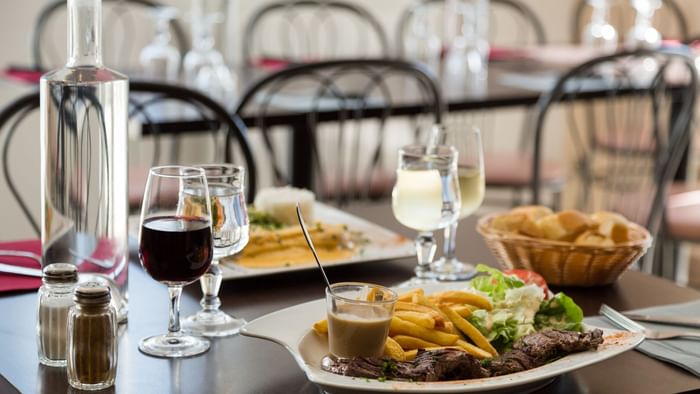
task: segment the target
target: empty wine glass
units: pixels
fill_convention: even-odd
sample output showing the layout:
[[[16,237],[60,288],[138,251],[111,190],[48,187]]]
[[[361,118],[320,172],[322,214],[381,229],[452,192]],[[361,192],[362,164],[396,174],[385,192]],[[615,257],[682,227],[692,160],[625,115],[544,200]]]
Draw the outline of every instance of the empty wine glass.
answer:
[[[483,151],[479,129],[474,127],[448,129],[444,134],[444,143],[454,147],[458,153],[457,167],[461,205],[458,217],[449,226],[445,227],[444,257],[432,264],[432,271],[439,280],[464,280],[474,275],[474,265],[459,261],[455,256],[458,221],[474,213],[482,204],[485,192],[484,168],[483,159]]]
[[[416,240],[418,264],[415,270],[416,276],[405,284],[421,284],[434,282],[437,278],[431,270],[431,263],[434,257],[436,248],[433,231],[444,228],[457,219],[461,205],[457,172],[458,152],[452,147],[443,145],[431,147],[420,145],[412,145],[400,148],[396,182],[392,192],[392,207],[394,216],[402,225],[420,231]]]
[[[139,258],[143,267],[152,278],[168,286],[170,301],[169,325],[167,334],[153,336],[143,339],[139,344],[139,350],[148,355],[171,358],[192,356],[206,352],[211,344],[207,339],[183,334],[180,329],[179,310],[182,287],[199,279],[209,268],[213,256],[210,200],[205,173],[201,168],[174,166],[153,167],[149,173],[141,210],[139,238]],[[199,195],[197,199],[188,198],[194,194]]]
[[[153,41],[143,48],[140,54],[140,61],[145,77],[154,80],[160,80],[168,82],[177,82],[179,77],[179,72],[181,55],[178,49],[171,44],[170,25],[171,21],[177,16],[177,10],[172,7],[158,7],[153,9],[152,14],[155,25],[155,35]]]
[[[222,272],[218,262],[221,258],[238,253],[247,245],[249,238],[249,223],[245,201],[244,184],[245,168],[229,164],[197,165],[206,172],[212,211],[213,231],[214,262],[200,280],[203,296],[200,302],[202,309],[195,314],[187,317],[183,322],[183,327],[186,332],[198,335],[217,337],[236,335],[247,321],[232,317],[219,309],[221,304],[218,294],[222,280]]]
[[[626,47],[629,49],[657,49],[661,46],[662,38],[658,30],[653,27],[652,23],[654,14],[661,6],[661,0],[631,0],[631,3],[636,12],[635,22],[626,38]]]
[[[617,49],[618,43],[618,34],[616,30],[609,22],[609,13],[611,5],[611,0],[588,0],[588,4],[593,8],[592,12],[591,21],[585,27],[582,36],[582,43],[588,46],[601,49],[606,52],[613,52]]]
[[[192,7],[192,34],[193,38],[191,50],[184,57],[183,65],[185,80],[188,85],[205,93],[215,99],[223,106],[229,110],[233,106],[236,92],[236,79],[234,75],[225,63],[223,56],[215,47],[213,28],[216,23],[220,23],[223,19],[222,15],[215,13],[205,13],[202,0],[193,0]]]

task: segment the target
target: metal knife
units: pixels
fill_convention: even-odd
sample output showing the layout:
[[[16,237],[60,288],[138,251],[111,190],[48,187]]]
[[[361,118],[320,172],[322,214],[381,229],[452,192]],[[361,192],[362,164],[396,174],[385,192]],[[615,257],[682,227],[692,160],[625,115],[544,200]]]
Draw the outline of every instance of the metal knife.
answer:
[[[8,273],[27,276],[38,277],[42,277],[42,270],[37,268],[32,268],[14,265],[2,263],[0,263],[0,273]]]
[[[648,322],[655,323],[671,325],[678,325],[691,327],[700,328],[700,317],[687,317],[679,316],[663,315],[655,316],[638,314],[628,313],[623,314],[629,318],[636,321]]]

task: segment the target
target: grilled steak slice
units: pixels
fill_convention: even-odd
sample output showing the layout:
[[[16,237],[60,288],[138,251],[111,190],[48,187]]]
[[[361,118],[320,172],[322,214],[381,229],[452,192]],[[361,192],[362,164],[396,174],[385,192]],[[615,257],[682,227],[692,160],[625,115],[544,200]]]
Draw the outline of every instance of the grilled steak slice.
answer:
[[[596,329],[592,331],[583,333],[557,330],[544,330],[524,337],[514,343],[512,350],[504,353],[492,361],[488,368],[493,376],[504,375],[538,367],[548,362],[572,353],[596,349],[603,341],[601,330]]]
[[[410,362],[395,361],[387,357],[359,357],[327,362],[323,362],[323,368],[329,372],[348,376],[379,379],[422,381],[443,381],[469,379],[504,375],[535,368],[553,360],[573,353],[595,349],[603,342],[602,331],[598,329],[585,333],[555,330],[544,330],[524,337],[514,343],[513,349],[491,360],[485,360],[487,367],[483,367],[481,361],[461,350],[452,348],[425,350],[419,350],[415,360]]]
[[[371,378],[384,378],[394,380],[433,381],[441,381],[487,377],[488,373],[477,359],[462,350],[446,348],[448,349],[419,350],[414,361],[406,362],[395,361],[386,357],[377,358],[363,357],[333,361],[328,366],[324,365],[324,368],[333,373],[349,376]]]

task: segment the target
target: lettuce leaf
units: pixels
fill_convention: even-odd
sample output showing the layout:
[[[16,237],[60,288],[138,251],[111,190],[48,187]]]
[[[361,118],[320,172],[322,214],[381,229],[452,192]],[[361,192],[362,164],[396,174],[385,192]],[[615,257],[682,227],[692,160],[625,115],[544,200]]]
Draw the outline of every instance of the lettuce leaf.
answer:
[[[539,310],[535,316],[535,327],[539,330],[545,328],[552,328],[571,331],[582,331],[583,327],[582,323],[583,319],[583,313],[580,307],[569,297],[562,293],[557,293],[554,297],[544,301],[540,306]]]
[[[482,273],[486,273],[489,275],[479,275],[472,279],[470,283],[471,287],[486,294],[491,298],[493,302],[498,302],[504,300],[506,295],[507,290],[524,286],[524,284],[521,280],[514,276],[509,276],[504,274],[499,270],[482,264],[478,264],[475,271]]]

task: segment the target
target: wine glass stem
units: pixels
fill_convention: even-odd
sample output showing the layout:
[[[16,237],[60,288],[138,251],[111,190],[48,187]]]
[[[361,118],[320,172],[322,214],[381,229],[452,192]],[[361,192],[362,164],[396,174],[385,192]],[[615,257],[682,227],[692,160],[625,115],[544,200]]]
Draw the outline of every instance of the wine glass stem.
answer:
[[[436,250],[436,246],[432,232],[420,232],[415,241],[417,254],[418,264],[415,270],[416,277],[421,278],[430,278],[431,271],[430,266],[433,260]]]
[[[180,307],[180,298],[182,290],[182,286],[169,286],[168,289],[170,301],[169,324],[168,329],[171,334],[175,334],[180,332],[180,319],[179,315]]]
[[[458,220],[456,220],[444,229],[444,234],[445,240],[444,247],[445,261],[451,261],[455,259],[456,249],[456,239],[458,223]]]
[[[204,311],[211,312],[218,310],[221,304],[218,294],[222,281],[222,271],[216,259],[205,274],[200,278],[200,283],[203,295],[200,304]]]

